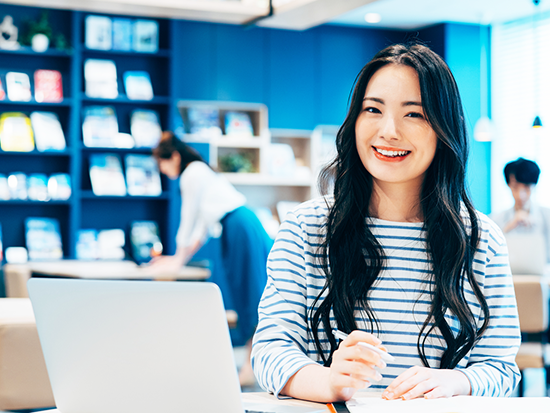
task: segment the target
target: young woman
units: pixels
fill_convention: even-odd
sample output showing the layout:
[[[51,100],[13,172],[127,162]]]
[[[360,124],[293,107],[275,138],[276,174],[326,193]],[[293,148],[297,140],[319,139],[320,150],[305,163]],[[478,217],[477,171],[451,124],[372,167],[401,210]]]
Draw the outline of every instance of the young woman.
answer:
[[[257,309],[259,300],[266,283],[266,263],[268,254],[273,242],[254,213],[245,206],[245,197],[240,193],[222,176],[214,172],[195,151],[169,132],[165,132],[154,154],[158,161],[160,171],[172,179],[179,179],[182,198],[181,220],[177,235],[177,253],[173,256],[164,256],[154,259],[150,265],[153,270],[177,270],[192,257],[210,236],[221,237],[222,271],[216,271],[212,280],[220,286],[226,307],[236,310],[239,318],[236,330],[232,332],[233,345],[243,345],[251,338],[257,323]]]
[[[436,398],[457,395],[509,396],[520,379],[515,359],[520,340],[515,297],[502,232],[486,216],[475,211],[465,188],[468,142],[459,92],[451,72],[441,58],[422,45],[395,45],[382,50],[365,66],[358,77],[348,115],[337,136],[337,157],[324,174],[334,179],[334,195],[306,202],[286,217],[268,259],[268,282],[260,303],[260,320],[254,338],[252,363],[259,385],[276,394],[323,402],[349,400],[357,389],[379,390],[386,399]],[[389,352],[396,360],[385,363],[379,354],[357,343],[365,342]],[[350,335],[340,343],[331,331],[336,328]]]

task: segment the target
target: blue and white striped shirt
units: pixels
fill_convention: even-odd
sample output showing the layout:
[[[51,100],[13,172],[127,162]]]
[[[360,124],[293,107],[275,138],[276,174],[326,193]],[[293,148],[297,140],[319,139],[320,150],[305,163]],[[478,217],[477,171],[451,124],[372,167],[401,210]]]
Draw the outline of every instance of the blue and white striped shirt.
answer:
[[[315,346],[310,327],[306,321],[308,311],[325,283],[325,277],[318,263],[319,249],[325,235],[328,210],[324,197],[303,203],[286,216],[268,259],[268,281],[259,306],[259,322],[253,342],[252,362],[258,383],[266,390],[278,395],[290,377],[306,365],[322,361]],[[370,389],[383,390],[400,374],[413,366],[423,366],[417,348],[418,335],[429,311],[432,297],[431,265],[426,253],[426,236],[422,223],[392,222],[368,218],[368,226],[383,247],[386,257],[386,266],[379,275],[368,297],[379,324],[378,337],[396,360],[381,371],[383,378],[380,382],[373,382]],[[515,297],[505,241],[500,229],[483,214],[478,213],[480,224],[480,240],[473,264],[474,274],[485,297],[490,311],[490,324],[482,337],[457,366],[470,380],[473,396],[509,396],[518,383],[520,377],[515,358],[520,342],[520,332]],[[438,368],[446,343],[437,328],[426,340],[425,353],[431,367]],[[481,308],[469,284],[465,282],[464,294],[479,328],[483,322]],[[370,326],[362,317],[359,308],[356,317],[358,327],[369,332]],[[448,311],[446,318],[453,331],[457,333],[458,319]],[[318,337],[326,346],[325,355],[329,354],[328,340],[321,323]],[[325,293],[316,306],[324,299]]]

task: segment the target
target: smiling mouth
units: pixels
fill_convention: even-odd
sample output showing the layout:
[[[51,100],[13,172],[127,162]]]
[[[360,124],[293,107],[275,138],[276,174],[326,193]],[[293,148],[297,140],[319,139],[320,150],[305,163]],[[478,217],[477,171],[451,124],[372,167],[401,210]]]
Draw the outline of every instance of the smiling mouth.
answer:
[[[412,151],[400,150],[388,150],[379,148],[372,146],[374,147],[372,147],[376,154],[378,154],[388,158],[403,158],[407,156]]]

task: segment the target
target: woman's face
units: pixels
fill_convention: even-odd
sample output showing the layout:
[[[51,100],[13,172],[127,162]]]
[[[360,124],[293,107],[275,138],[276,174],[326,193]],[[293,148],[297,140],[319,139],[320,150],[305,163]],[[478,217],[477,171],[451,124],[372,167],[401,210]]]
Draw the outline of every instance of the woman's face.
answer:
[[[181,166],[181,158],[179,153],[176,150],[169,159],[159,159],[158,163],[160,172],[164,174],[171,179],[176,179],[180,176]]]
[[[356,146],[362,163],[378,185],[407,183],[421,187],[426,171],[434,158],[437,145],[437,136],[425,117],[422,105],[418,75],[414,69],[406,65],[389,64],[378,70],[369,81],[364,96],[362,110],[356,121]]]

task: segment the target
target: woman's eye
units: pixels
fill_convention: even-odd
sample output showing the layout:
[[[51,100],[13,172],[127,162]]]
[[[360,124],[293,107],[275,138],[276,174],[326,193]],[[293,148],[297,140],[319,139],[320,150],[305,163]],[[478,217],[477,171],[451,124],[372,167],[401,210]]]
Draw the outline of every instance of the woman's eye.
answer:
[[[363,110],[366,112],[373,113],[380,113],[382,112],[378,109],[374,107],[367,107]]]
[[[418,112],[412,112],[406,115],[407,117],[422,118],[422,119],[424,118],[423,114],[422,114]]]

